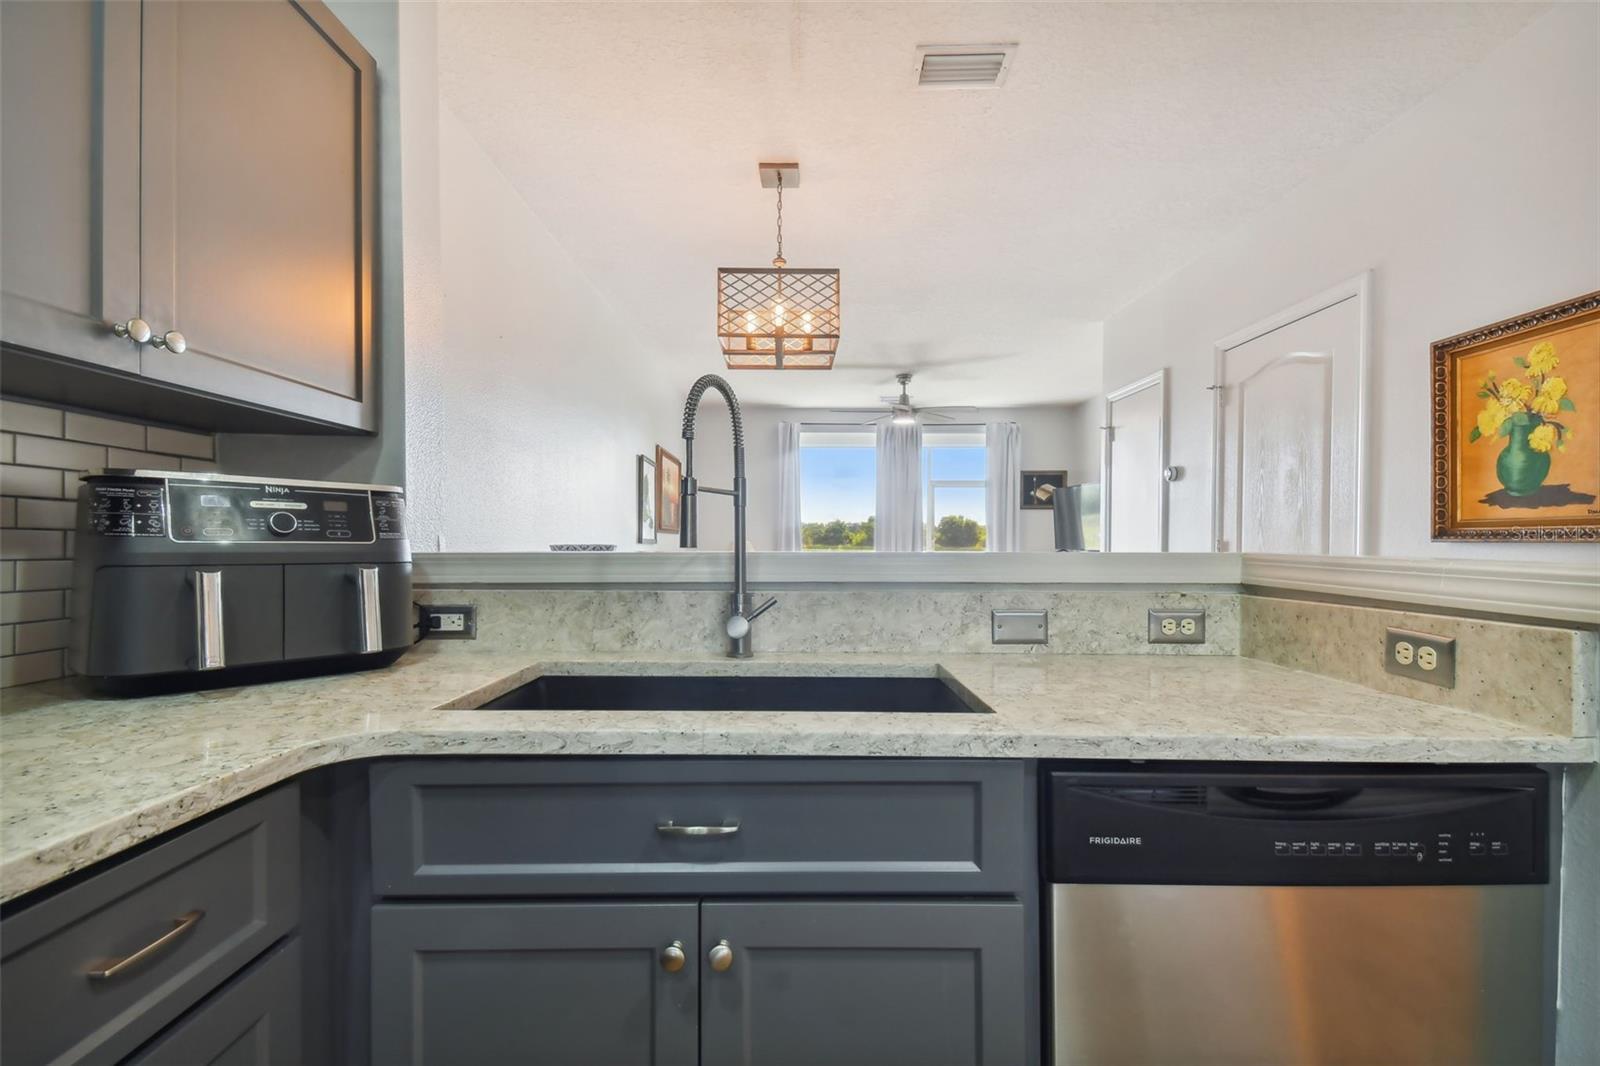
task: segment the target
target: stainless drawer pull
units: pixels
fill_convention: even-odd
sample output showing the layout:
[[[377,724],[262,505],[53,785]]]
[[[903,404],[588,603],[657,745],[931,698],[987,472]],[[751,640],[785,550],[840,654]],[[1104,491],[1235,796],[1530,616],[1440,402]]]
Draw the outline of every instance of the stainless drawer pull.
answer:
[[[88,972],[87,977],[92,980],[102,980],[114,978],[174,944],[192,929],[205,914],[204,910],[196,910],[187,913],[177,919],[173,928],[141,949],[120,959],[107,960]]]
[[[221,669],[226,665],[222,578],[220,570],[205,571],[197,570],[192,574],[196,600],[197,636],[196,665],[197,670]]]
[[[655,826],[658,833],[665,836],[678,837],[711,837],[730,836],[739,832],[740,828],[738,824],[716,826],[704,825],[679,825],[669,822]]]
[[[384,651],[379,574],[377,566],[364,566],[357,569],[360,643],[360,651],[365,654]]]

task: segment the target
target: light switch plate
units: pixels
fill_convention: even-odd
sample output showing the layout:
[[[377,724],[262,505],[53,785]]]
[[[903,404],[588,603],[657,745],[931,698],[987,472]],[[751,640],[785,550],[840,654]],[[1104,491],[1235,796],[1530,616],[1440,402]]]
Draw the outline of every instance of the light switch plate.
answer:
[[[1205,609],[1149,609],[1148,614],[1148,644],[1205,644]]]
[[[1389,673],[1448,688],[1455,688],[1456,656],[1456,642],[1454,638],[1390,627],[1385,631],[1384,668]]]
[[[991,615],[992,633],[992,644],[1046,644],[1048,640],[1048,612],[1043,610],[994,610]]]

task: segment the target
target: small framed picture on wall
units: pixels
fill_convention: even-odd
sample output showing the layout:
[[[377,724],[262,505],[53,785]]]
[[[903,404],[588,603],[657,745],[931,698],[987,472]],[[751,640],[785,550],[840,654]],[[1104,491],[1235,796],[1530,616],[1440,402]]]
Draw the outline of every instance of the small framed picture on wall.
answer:
[[[657,540],[655,505],[655,495],[656,465],[653,460],[644,455],[637,455],[637,498],[638,520],[637,541],[641,544],[656,544]]]
[[[1054,471],[1022,471],[1021,476],[1021,509],[1052,509],[1054,493],[1066,486],[1068,473],[1065,469]]]
[[[679,458],[657,445],[655,458],[656,464],[656,528],[659,533],[678,533],[681,528],[681,488],[682,470]]]

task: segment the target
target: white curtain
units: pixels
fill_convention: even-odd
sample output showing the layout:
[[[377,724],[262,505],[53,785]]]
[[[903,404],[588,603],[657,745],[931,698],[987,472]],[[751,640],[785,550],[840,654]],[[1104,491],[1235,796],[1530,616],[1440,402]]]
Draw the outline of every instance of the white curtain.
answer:
[[[987,551],[1020,552],[1020,528],[1021,432],[1016,422],[991,422],[986,424],[986,498]]]
[[[778,551],[799,551],[802,547],[801,518],[800,451],[801,423],[792,421],[779,422],[778,526]]]
[[[918,424],[903,425],[886,419],[877,426],[875,551],[919,552],[923,545],[922,482],[922,430]]]

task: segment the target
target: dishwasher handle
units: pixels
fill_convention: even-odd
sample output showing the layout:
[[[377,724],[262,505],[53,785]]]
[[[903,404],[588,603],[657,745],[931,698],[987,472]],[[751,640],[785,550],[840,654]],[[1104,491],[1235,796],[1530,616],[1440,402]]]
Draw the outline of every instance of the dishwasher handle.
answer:
[[[1360,788],[1282,788],[1251,786],[1219,788],[1222,794],[1235,801],[1245,805],[1274,811],[1297,812],[1327,810],[1345,804],[1359,796],[1364,790]]]

